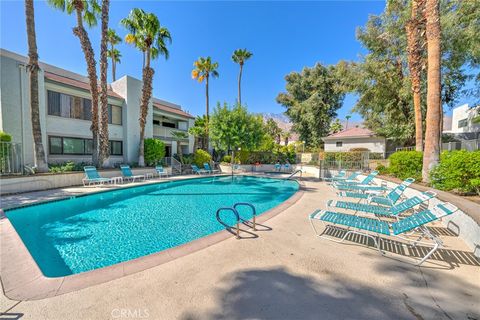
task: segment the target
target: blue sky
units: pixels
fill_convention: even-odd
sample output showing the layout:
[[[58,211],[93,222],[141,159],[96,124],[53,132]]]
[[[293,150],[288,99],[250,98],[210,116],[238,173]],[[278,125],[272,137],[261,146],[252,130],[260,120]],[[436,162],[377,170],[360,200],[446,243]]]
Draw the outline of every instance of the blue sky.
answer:
[[[181,105],[194,115],[204,113],[204,86],[191,79],[192,63],[200,56],[210,56],[219,63],[220,78],[211,81],[211,105],[218,101],[232,103],[236,100],[238,66],[231,61],[231,53],[238,48],[246,48],[255,54],[245,65],[242,86],[242,99],[252,112],[282,113],[285,109],[274,101],[277,94],[285,90],[284,76],[292,71],[299,71],[305,66],[312,66],[317,62],[334,65],[339,59],[357,59],[364,51],[355,38],[355,28],[364,25],[370,14],[377,14],[383,11],[385,3],[380,1],[252,2],[211,1],[207,2],[139,1],[123,1],[111,0],[110,25],[123,37],[126,32],[119,24],[120,19],[127,16],[132,7],[138,7],[158,15],[161,23],[171,31],[173,42],[170,48],[170,59],[166,61],[162,58],[154,62],[153,66],[155,70],[154,91],[155,96]],[[71,30],[75,22],[74,17],[53,9],[44,1],[35,1],[38,51],[42,61],[86,75],[86,67],[78,39],[74,37]],[[0,47],[22,54],[27,54],[27,47],[23,1],[0,1]],[[117,78],[125,74],[141,78],[142,59],[140,52],[131,46],[122,43],[118,48],[123,53],[122,62],[117,68]],[[356,102],[354,96],[348,96],[338,115],[342,120]],[[88,31],[98,58],[100,33],[97,26]],[[351,121],[360,119],[358,115],[354,115]]]

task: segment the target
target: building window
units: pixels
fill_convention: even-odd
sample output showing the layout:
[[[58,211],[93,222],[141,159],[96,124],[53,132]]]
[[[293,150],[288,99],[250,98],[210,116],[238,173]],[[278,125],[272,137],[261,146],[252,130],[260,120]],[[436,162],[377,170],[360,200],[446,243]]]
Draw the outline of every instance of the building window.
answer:
[[[341,141],[337,141],[336,143],[336,147],[342,147],[343,146],[343,142]]]
[[[53,155],[91,155],[93,151],[93,144],[92,139],[78,138],[65,137],[49,136],[49,153]],[[110,155],[123,155],[123,141],[109,141]]]
[[[160,125],[160,120],[153,120],[153,125]]]
[[[48,90],[47,95],[48,115],[61,116],[59,117],[87,120],[91,120],[91,100],[89,99],[73,96]],[[108,120],[109,124],[115,124],[122,125],[122,108],[118,106],[108,105]]]
[[[162,126],[172,128],[176,128],[176,127],[175,123],[167,122],[162,122]]]
[[[121,125],[122,123],[122,108],[117,106],[109,105],[108,106],[108,123],[111,124]]]
[[[458,128],[460,128],[467,127],[468,123],[468,119],[466,117],[465,119],[459,120],[458,123]]]
[[[110,149],[110,155],[118,156],[119,155],[123,155],[123,145],[122,141],[109,141]]]

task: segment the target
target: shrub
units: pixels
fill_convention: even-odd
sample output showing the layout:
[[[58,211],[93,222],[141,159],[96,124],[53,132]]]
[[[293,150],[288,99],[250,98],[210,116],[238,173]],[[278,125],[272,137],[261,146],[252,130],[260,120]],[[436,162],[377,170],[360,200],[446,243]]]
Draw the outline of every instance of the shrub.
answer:
[[[361,147],[355,147],[357,148],[352,148],[348,150],[351,152],[355,152],[353,151],[362,152],[370,152],[370,149]]]
[[[226,155],[222,158],[222,162],[227,163],[231,163],[232,157],[231,159],[231,155]]]
[[[69,161],[62,164],[49,164],[49,172],[54,173],[58,173],[75,171],[79,171],[77,166],[76,165],[73,161]]]
[[[423,153],[418,151],[400,151],[392,154],[389,159],[390,165],[388,169],[389,173],[402,180],[410,177],[420,181],[422,175]]]
[[[480,151],[471,152],[464,150],[459,150],[455,151],[446,151],[442,152],[439,165],[431,171],[430,175],[431,175],[432,186],[441,190],[453,190],[461,192],[471,192],[476,191],[476,179],[480,179]]]
[[[475,189],[478,195],[480,195],[480,178],[474,178],[476,179],[471,179],[470,182],[471,186]]]
[[[375,169],[376,170],[380,173],[378,174],[384,175],[389,173],[389,172],[388,168],[384,165],[380,163],[377,163],[377,165]]]
[[[11,142],[12,138],[11,135],[2,131],[0,131],[0,141],[3,142]]]
[[[194,159],[193,162],[198,166],[202,168],[204,163],[210,163],[210,162],[212,158],[210,154],[208,152],[201,149],[199,149],[195,151],[194,155]]]
[[[165,144],[161,140],[153,138],[148,138],[144,140],[144,155],[145,163],[150,166],[152,166],[156,165],[164,158],[165,154]]]

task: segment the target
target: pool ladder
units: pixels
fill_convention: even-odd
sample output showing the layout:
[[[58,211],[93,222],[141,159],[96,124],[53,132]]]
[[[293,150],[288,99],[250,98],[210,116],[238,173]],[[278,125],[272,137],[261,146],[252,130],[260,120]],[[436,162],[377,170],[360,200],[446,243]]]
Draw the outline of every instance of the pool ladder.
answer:
[[[303,172],[302,170],[298,169],[286,178],[285,179],[285,180],[289,180],[293,178],[297,173],[300,173],[300,178],[302,178]]]
[[[234,215],[236,220],[236,230],[235,235],[237,239],[240,239],[240,222],[243,221],[248,221],[241,218],[239,213],[237,209],[240,206],[246,206],[251,208],[252,209],[253,219],[252,217],[253,230],[256,231],[256,210],[255,208],[252,204],[245,202],[234,203],[233,207],[225,207],[219,208],[216,212],[216,218],[218,222],[225,226],[227,226],[221,219],[219,214],[223,211],[229,211],[233,212]],[[227,227],[230,228],[232,227]]]

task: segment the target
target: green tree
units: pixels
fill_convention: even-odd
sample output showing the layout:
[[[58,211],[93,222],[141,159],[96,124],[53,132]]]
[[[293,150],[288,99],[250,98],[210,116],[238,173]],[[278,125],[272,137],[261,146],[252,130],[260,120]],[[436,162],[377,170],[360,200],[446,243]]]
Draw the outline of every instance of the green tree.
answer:
[[[148,139],[144,139],[144,143],[145,159],[146,164],[152,166],[156,165],[164,158],[166,151],[165,145],[164,142],[158,139],[152,138],[146,138]]]
[[[188,133],[181,131],[171,131],[171,133],[172,137],[176,140],[177,148],[177,156],[178,156],[181,163],[183,163],[183,156],[182,152],[181,143],[182,141],[188,138]]]
[[[343,130],[343,127],[339,119],[338,118],[330,124],[330,133],[335,133],[339,132]]]
[[[289,142],[289,140],[291,137],[291,132],[289,131],[283,131],[281,135],[284,140],[285,146],[287,146]]]
[[[232,153],[239,148],[243,150],[254,150],[259,147],[263,141],[265,134],[262,117],[251,114],[249,114],[246,108],[240,105],[236,104],[233,108],[229,108],[226,102],[223,106],[219,103],[215,109],[211,119],[210,126],[211,140],[216,149],[227,151],[232,150]],[[234,159],[234,154],[231,155]]]
[[[121,37],[117,35],[116,31],[113,29],[108,29],[107,36],[107,41],[110,46],[110,47],[107,52],[107,56],[111,59],[112,67],[111,72],[112,70],[112,81],[116,81],[116,64],[121,62],[120,58],[122,56],[119,50],[114,47],[122,41]]]
[[[145,166],[144,150],[145,125],[148,112],[148,107],[152,94],[152,82],[154,73],[154,69],[150,65],[151,59],[155,59],[162,55],[168,60],[169,52],[167,48],[167,43],[171,43],[171,36],[169,30],[161,25],[156,15],[152,13],[147,13],[141,9],[135,8],[130,13],[128,17],[121,20],[121,24],[129,31],[125,38],[126,42],[133,45],[142,52],[144,60],[143,73],[142,79],[143,79],[142,95],[140,103],[140,118],[139,116],[140,130],[139,159],[139,166]]]
[[[266,121],[265,125],[265,129],[267,133],[268,134],[275,140],[278,145],[280,142],[282,131],[280,127],[278,125],[276,121],[271,118],[270,118]]]
[[[77,25],[73,29],[73,34],[78,37],[83,51],[87,66],[87,72],[89,80],[91,99],[91,113],[92,149],[92,161],[94,165],[98,165],[99,121],[98,102],[99,96],[97,78],[96,62],[94,52],[87,32],[84,27],[84,22],[90,27],[96,26],[98,16],[101,11],[101,9],[96,0],[48,0],[48,3],[53,7],[69,14],[75,12]]]
[[[205,115],[203,116],[197,116],[197,117],[194,122],[194,126],[190,127],[189,129],[189,133],[195,137],[195,143],[194,150],[196,150],[197,146],[201,149],[206,149],[208,146],[206,138],[206,134],[207,130],[205,127],[207,126],[207,120]]]
[[[219,75],[218,70],[218,62],[212,62],[211,57],[201,57],[194,62],[194,68],[191,73],[193,79],[197,79],[196,80],[201,83],[205,80],[206,100],[206,123],[205,128],[206,132],[205,134],[205,138],[208,144],[204,146],[206,150],[208,148],[209,124],[209,80],[211,75],[214,78],[218,78]]]
[[[246,60],[250,59],[253,55],[253,54],[246,49],[238,49],[236,50],[235,50],[232,56],[232,60],[236,63],[239,64],[240,68],[238,78],[238,104],[242,105],[241,100],[241,82],[242,76],[243,66]]]
[[[38,172],[48,172],[48,166],[46,162],[45,153],[42,141],[42,137],[40,119],[39,103],[38,80],[38,72],[40,69],[38,62],[38,55],[37,48],[35,27],[34,4],[33,0],[25,0],[26,27],[27,31],[28,49],[29,62],[28,63],[28,70],[30,73],[30,91],[31,113],[31,120],[35,151],[35,162]]]
[[[331,120],[336,116],[336,111],[341,107],[344,96],[342,87],[338,85],[338,80],[335,66],[324,66],[318,63],[312,68],[305,68],[299,73],[293,72],[286,76],[286,93],[280,93],[277,97],[277,102],[283,105],[286,109],[286,114],[291,120],[293,124],[293,131],[300,133],[300,139],[306,142],[307,146],[316,147],[321,143],[321,138],[328,134]]]

